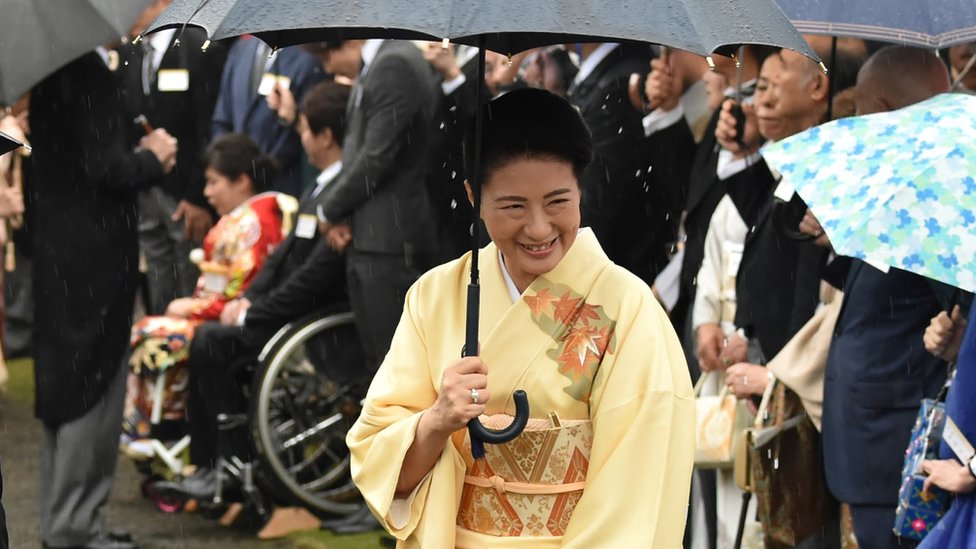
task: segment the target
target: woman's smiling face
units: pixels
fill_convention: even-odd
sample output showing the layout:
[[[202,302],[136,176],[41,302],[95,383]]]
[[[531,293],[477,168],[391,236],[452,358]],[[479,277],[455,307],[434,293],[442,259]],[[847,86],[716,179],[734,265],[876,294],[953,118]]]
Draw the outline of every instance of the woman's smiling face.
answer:
[[[554,269],[575,241],[580,225],[580,187],[570,162],[549,157],[521,157],[489,171],[487,179],[483,185],[481,211],[488,233],[504,257],[507,269],[519,290],[523,291],[537,277]]]

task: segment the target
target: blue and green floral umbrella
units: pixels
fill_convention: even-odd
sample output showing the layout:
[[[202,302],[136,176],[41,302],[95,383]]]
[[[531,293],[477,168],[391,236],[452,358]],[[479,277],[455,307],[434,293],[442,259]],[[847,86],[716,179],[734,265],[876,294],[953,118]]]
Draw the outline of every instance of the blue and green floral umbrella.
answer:
[[[897,111],[843,119],[819,126],[763,148],[763,155],[769,165],[780,171],[818,218],[837,253],[909,271],[970,291],[976,291],[976,95],[944,94]]]

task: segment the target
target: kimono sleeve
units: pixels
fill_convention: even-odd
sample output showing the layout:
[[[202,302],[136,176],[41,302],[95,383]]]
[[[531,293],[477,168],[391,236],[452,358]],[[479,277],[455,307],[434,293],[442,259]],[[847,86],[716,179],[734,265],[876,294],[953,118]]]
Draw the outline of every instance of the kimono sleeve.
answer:
[[[442,533],[432,539],[443,538],[443,532],[453,532],[459,492],[454,489],[463,482],[464,463],[454,445],[448,441],[436,465],[407,500],[397,500],[397,509],[392,512],[397,482],[406,453],[413,443],[420,417],[435,401],[438,395],[431,372],[440,372],[439,365],[430,366],[417,306],[422,298],[419,282],[407,293],[404,311],[392,341],[390,350],[371,383],[360,417],[349,432],[346,440],[351,452],[351,470],[353,479],[370,508],[387,530],[400,540],[405,540],[417,530],[435,530]],[[445,547],[453,546],[453,539],[444,540]]]
[[[269,256],[280,242],[281,224],[279,219],[273,214],[256,211],[257,215],[254,219],[242,223],[238,230],[239,238],[251,231],[247,225],[254,223],[259,224],[260,235],[254,243],[242,249],[231,259],[226,287],[222,293],[201,299],[196,312],[190,317],[194,320],[214,320],[219,319],[226,303],[241,296],[255,278]]]
[[[607,547],[680,548],[682,543],[694,458],[695,405],[689,375],[682,351],[670,323],[649,292],[634,289],[634,293],[643,296],[625,305],[631,310],[622,312],[615,331],[616,351],[604,357],[591,398],[591,417],[594,435],[586,486],[565,534],[562,546],[576,548]]]

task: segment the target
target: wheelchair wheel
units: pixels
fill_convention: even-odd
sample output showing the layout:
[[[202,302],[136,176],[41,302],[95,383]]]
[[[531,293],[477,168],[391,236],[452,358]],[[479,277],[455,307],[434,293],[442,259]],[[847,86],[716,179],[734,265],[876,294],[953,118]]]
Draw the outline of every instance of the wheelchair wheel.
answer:
[[[297,322],[283,331],[269,345],[269,352],[264,353],[257,372],[251,419],[255,445],[261,458],[262,480],[275,496],[322,513],[347,514],[359,508],[359,496],[349,474],[349,454],[345,442],[346,434],[359,415],[364,383],[357,379],[363,369],[363,356],[351,312],[339,312]]]

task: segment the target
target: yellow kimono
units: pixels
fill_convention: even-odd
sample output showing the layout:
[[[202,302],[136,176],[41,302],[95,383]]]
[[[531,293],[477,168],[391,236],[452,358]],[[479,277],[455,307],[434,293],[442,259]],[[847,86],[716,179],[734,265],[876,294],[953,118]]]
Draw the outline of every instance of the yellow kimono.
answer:
[[[694,457],[695,408],[687,366],[672,326],[645,283],[608,260],[591,230],[583,230],[557,268],[534,281],[514,304],[507,290],[497,249],[493,244],[481,250],[481,358],[488,367],[489,417],[515,413],[511,393],[520,388],[528,392],[532,421],[524,434],[503,446],[486,445],[486,460],[472,461],[466,429],[455,433],[432,470],[409,498],[393,500],[399,472],[422,413],[435,402],[444,369],[459,360],[464,338],[465,300],[470,254],[426,273],[411,289],[389,352],[370,387],[361,416],[348,434],[353,478],[373,512],[404,547],[430,549],[483,547],[676,548],[681,546]]]

